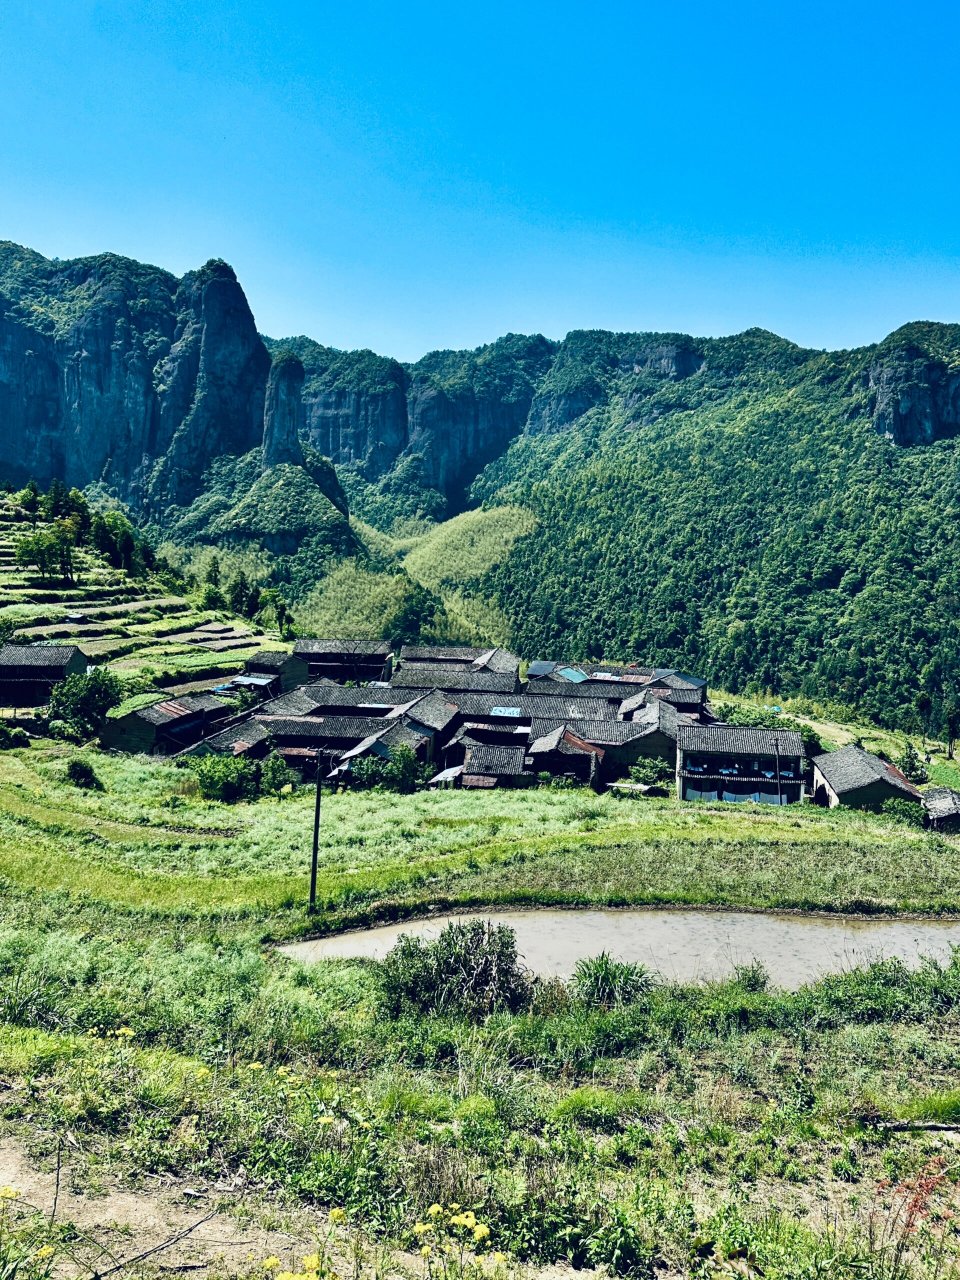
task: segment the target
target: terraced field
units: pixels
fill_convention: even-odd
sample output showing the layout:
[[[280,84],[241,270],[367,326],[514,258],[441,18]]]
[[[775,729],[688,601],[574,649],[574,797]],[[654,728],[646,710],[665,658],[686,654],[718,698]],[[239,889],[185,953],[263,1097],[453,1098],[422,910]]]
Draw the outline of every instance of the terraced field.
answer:
[[[155,576],[135,580],[124,571],[113,568],[100,554],[86,547],[76,551],[76,583],[70,587],[57,580],[43,580],[38,573],[15,563],[18,538],[31,531],[31,525],[8,503],[0,507],[0,622],[12,621],[23,640],[76,643],[93,663],[106,663],[123,676],[144,676],[161,688],[179,692],[241,669],[245,660],[259,648],[277,643],[259,627],[198,606],[184,596],[173,593]]]

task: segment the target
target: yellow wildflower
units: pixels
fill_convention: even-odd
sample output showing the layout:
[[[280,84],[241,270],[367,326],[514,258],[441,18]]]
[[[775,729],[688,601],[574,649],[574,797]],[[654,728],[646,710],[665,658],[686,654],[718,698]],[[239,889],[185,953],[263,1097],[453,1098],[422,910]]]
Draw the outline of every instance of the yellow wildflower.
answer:
[[[55,1248],[48,1244],[40,1247],[36,1252],[34,1256],[36,1259],[41,1260],[49,1258],[55,1254]]]
[[[494,1262],[500,1264],[504,1263],[507,1259],[507,1255],[502,1252],[498,1251],[493,1254],[493,1258]]]
[[[21,1191],[9,1185],[0,1186],[0,1200],[14,1200],[21,1196]]]
[[[345,1222],[347,1218],[347,1214],[343,1208],[331,1208],[329,1216],[331,1223],[338,1224]]]
[[[119,1028],[116,1033],[117,1037],[121,1037],[129,1039],[134,1037],[135,1033],[130,1027],[126,1026]]]
[[[429,1233],[433,1230],[433,1223],[418,1222],[413,1225],[414,1234],[421,1235]]]
[[[263,1261],[262,1266],[264,1270],[274,1270],[280,1267],[281,1262],[278,1256],[270,1256]]]
[[[432,1248],[429,1244],[425,1244],[421,1246],[420,1251],[421,1256],[425,1257],[425,1258],[430,1256],[432,1252]]]
[[[335,1123],[335,1118],[330,1115],[323,1115],[318,1118],[318,1123],[323,1126],[328,1126]]]
[[[248,1070],[253,1071],[260,1071],[264,1070],[264,1064],[257,1062],[253,1062],[248,1064]]]
[[[482,1223],[477,1223],[473,1229],[473,1238],[478,1243],[486,1239],[490,1236],[490,1227]]]
[[[319,1271],[321,1264],[321,1259],[319,1253],[315,1253],[303,1257],[303,1266],[306,1271]]]
[[[443,1213],[443,1209],[441,1205],[435,1202],[428,1208],[427,1213],[431,1218],[435,1218]]]

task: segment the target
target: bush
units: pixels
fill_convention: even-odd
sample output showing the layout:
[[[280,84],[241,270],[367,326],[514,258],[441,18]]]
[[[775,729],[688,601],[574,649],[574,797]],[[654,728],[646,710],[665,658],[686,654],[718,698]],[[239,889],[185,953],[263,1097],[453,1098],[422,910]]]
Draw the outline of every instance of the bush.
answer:
[[[640,759],[629,771],[631,781],[644,785],[653,786],[674,780],[675,774],[675,767],[665,760],[653,757]]]
[[[60,721],[67,725],[73,734],[80,737],[90,737],[102,728],[109,710],[120,704],[123,696],[121,681],[114,672],[102,667],[86,673],[71,675],[55,686],[51,694],[49,712],[52,731],[54,722]]]
[[[295,784],[297,775],[289,767],[281,755],[274,751],[265,758],[260,767],[260,790],[262,795],[273,794],[279,799],[284,788]]]
[[[925,764],[913,744],[908,740],[905,745],[904,753],[895,763],[903,775],[911,782],[919,785],[928,781],[929,775]]]
[[[589,1008],[609,1008],[619,1005],[635,1002],[648,992],[653,984],[649,971],[641,964],[615,960],[605,951],[595,956],[579,960],[573,973],[572,984],[576,998]]]
[[[384,1005],[391,1017],[412,1011],[458,1015],[477,1021],[497,1011],[517,1012],[530,1004],[533,987],[532,979],[518,960],[515,931],[504,925],[495,926],[489,921],[478,919],[448,924],[436,940],[427,941],[407,936],[401,937],[382,962],[380,978]]]
[[[413,793],[419,783],[432,773],[432,769],[419,764],[413,751],[408,747],[402,745],[393,749],[389,759],[374,755],[359,758],[353,762],[350,774],[352,782],[361,789],[378,787],[403,794]]]
[[[81,789],[99,791],[103,791],[104,787],[92,766],[88,761],[78,758],[74,758],[69,761],[66,772],[67,780],[73,785]]]
[[[883,815],[918,829],[923,829],[925,824],[925,813],[922,805],[906,799],[896,798],[889,798],[882,803],[880,810]]]
[[[257,769],[252,762],[238,758],[213,755],[199,757],[190,757],[187,764],[195,773],[201,796],[206,799],[229,803],[256,798],[258,790]]]
[[[0,723],[0,750],[4,750],[19,747],[29,746],[30,739],[25,730],[19,727],[13,727]]]

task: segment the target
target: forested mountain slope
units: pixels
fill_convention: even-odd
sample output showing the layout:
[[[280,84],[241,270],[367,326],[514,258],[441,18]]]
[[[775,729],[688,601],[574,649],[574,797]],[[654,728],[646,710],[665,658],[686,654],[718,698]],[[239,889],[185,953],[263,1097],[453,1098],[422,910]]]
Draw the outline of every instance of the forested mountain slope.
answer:
[[[836,353],[808,352],[758,330],[717,341],[601,334],[571,334],[537,394],[527,431],[474,483],[474,499],[527,506],[538,519],[482,584],[509,620],[513,643],[530,656],[561,650],[582,658],[640,653],[706,672],[725,687],[801,691],[859,704],[881,719],[940,727],[946,714],[956,718],[955,682],[960,671],[960,455],[954,435],[960,421],[960,326],[911,325],[873,349]]]

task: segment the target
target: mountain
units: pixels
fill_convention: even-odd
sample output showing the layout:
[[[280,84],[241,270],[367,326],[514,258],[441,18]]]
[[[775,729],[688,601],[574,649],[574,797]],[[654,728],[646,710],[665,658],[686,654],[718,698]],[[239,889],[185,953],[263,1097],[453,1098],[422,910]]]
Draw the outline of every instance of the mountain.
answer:
[[[112,491],[172,543],[255,550],[296,601],[320,592],[313,615],[329,625],[347,599],[355,628],[378,626],[377,599],[412,599],[436,635],[451,625],[516,646],[527,656],[644,657],[700,670],[729,689],[777,690],[859,705],[885,722],[938,729],[960,717],[960,541],[960,326],[916,322],[868,348],[836,352],[806,350],[761,329],[718,340],[671,334],[574,331],[561,342],[515,334],[468,352],[441,351],[408,365],[369,351],[342,352],[302,337],[262,339],[232,269],[216,260],[182,278],[112,255],[61,263],[7,243],[0,248],[0,467],[11,482],[56,477]],[[354,595],[370,600],[368,612],[354,608]]]

